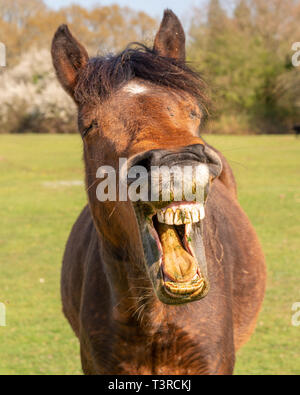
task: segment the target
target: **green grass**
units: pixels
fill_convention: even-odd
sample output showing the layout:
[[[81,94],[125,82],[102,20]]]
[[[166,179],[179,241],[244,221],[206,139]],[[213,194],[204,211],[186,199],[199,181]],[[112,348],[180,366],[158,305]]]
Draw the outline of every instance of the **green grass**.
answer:
[[[61,260],[65,244],[71,227],[86,200],[83,186],[53,186],[44,183],[62,180],[83,180],[82,150],[80,138],[76,136],[44,135],[40,136],[28,135],[23,136],[1,135],[0,140],[0,263],[1,267],[0,284],[0,301],[6,305],[7,315],[7,327],[0,327],[0,374],[80,374],[79,345],[61,312],[59,285]],[[268,286],[263,309],[259,317],[257,328],[249,343],[237,354],[236,374],[259,374],[300,373],[299,343],[300,337],[300,327],[291,326],[292,303],[300,300],[299,236],[300,230],[299,210],[300,200],[300,141],[291,136],[261,136],[257,137],[207,136],[207,140],[223,152],[233,167],[238,183],[240,201],[258,232],[267,259],[268,273]]]

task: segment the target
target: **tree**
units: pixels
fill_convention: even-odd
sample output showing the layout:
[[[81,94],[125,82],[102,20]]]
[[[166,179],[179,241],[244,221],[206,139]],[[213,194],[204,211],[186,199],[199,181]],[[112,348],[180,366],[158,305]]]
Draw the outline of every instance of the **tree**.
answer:
[[[87,47],[92,54],[122,50],[130,41],[142,41],[149,40],[149,37],[154,35],[154,30],[158,22],[143,12],[137,12],[127,7],[121,7],[117,5],[105,6],[96,6],[90,10],[78,5],[72,5],[55,11],[47,7],[42,0],[0,0],[0,40],[6,44],[8,55],[8,65],[12,66],[18,62],[22,53],[26,52],[33,46],[40,48],[49,48],[54,34],[58,26],[63,23],[67,23],[72,31]]]
[[[252,25],[251,16],[251,11],[247,0],[239,0],[234,10],[234,19],[236,23],[238,28],[242,31],[244,30],[251,29]]]
[[[224,28],[227,21],[227,17],[226,13],[220,4],[220,0],[210,0],[208,7],[207,22],[208,30],[209,34],[213,36],[222,32]]]
[[[208,5],[207,18],[203,22],[203,10],[196,11],[191,27],[191,41],[189,49],[190,59],[199,61],[211,85],[215,104],[214,119],[214,128],[221,131],[225,123],[230,125],[231,131],[234,122],[237,128],[261,132],[281,132],[288,131],[292,122],[300,115],[299,102],[299,71],[291,66],[291,45],[299,36],[299,0],[237,0],[233,13],[227,14],[221,6],[219,1],[211,0]],[[231,122],[225,121],[227,117]]]

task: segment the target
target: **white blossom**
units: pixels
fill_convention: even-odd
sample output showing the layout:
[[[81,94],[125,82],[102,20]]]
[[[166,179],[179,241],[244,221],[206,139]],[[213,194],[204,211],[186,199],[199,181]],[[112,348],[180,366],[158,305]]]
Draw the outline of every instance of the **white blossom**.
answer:
[[[65,123],[66,124],[74,122],[75,116],[75,106],[72,100],[62,88],[57,81],[53,67],[51,58],[50,51],[46,49],[31,49],[29,52],[23,55],[20,62],[14,67],[10,69],[6,68],[0,75],[0,120],[1,132],[13,132],[22,125],[23,120],[30,118],[33,125],[34,125],[35,118],[37,122],[46,122],[50,120],[59,124]]]

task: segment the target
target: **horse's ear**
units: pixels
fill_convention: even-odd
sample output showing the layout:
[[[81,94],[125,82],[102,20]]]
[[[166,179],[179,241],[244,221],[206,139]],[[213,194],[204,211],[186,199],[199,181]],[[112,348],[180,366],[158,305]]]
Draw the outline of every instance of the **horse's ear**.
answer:
[[[87,64],[89,58],[86,50],[72,35],[67,25],[61,25],[57,30],[53,38],[51,51],[52,55],[53,63],[58,79],[65,90],[74,98],[74,90],[77,80],[79,71]]]
[[[166,9],[158,32],[156,36],[154,41],[154,45],[153,49],[160,55],[166,57],[173,58],[184,61],[185,59],[185,34],[182,26],[179,20],[175,14],[170,10]]]

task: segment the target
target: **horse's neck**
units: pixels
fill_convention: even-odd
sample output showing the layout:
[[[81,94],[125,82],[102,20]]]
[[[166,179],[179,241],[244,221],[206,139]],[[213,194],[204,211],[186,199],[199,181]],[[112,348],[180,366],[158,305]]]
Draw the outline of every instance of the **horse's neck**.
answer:
[[[106,253],[104,258],[107,277],[111,291],[112,311],[114,318],[125,325],[131,326],[134,325],[140,331],[145,331],[154,334],[157,330],[161,330],[162,324],[167,324],[166,319],[166,306],[160,302],[154,292],[151,280],[145,276],[141,261],[123,261],[115,258]]]

